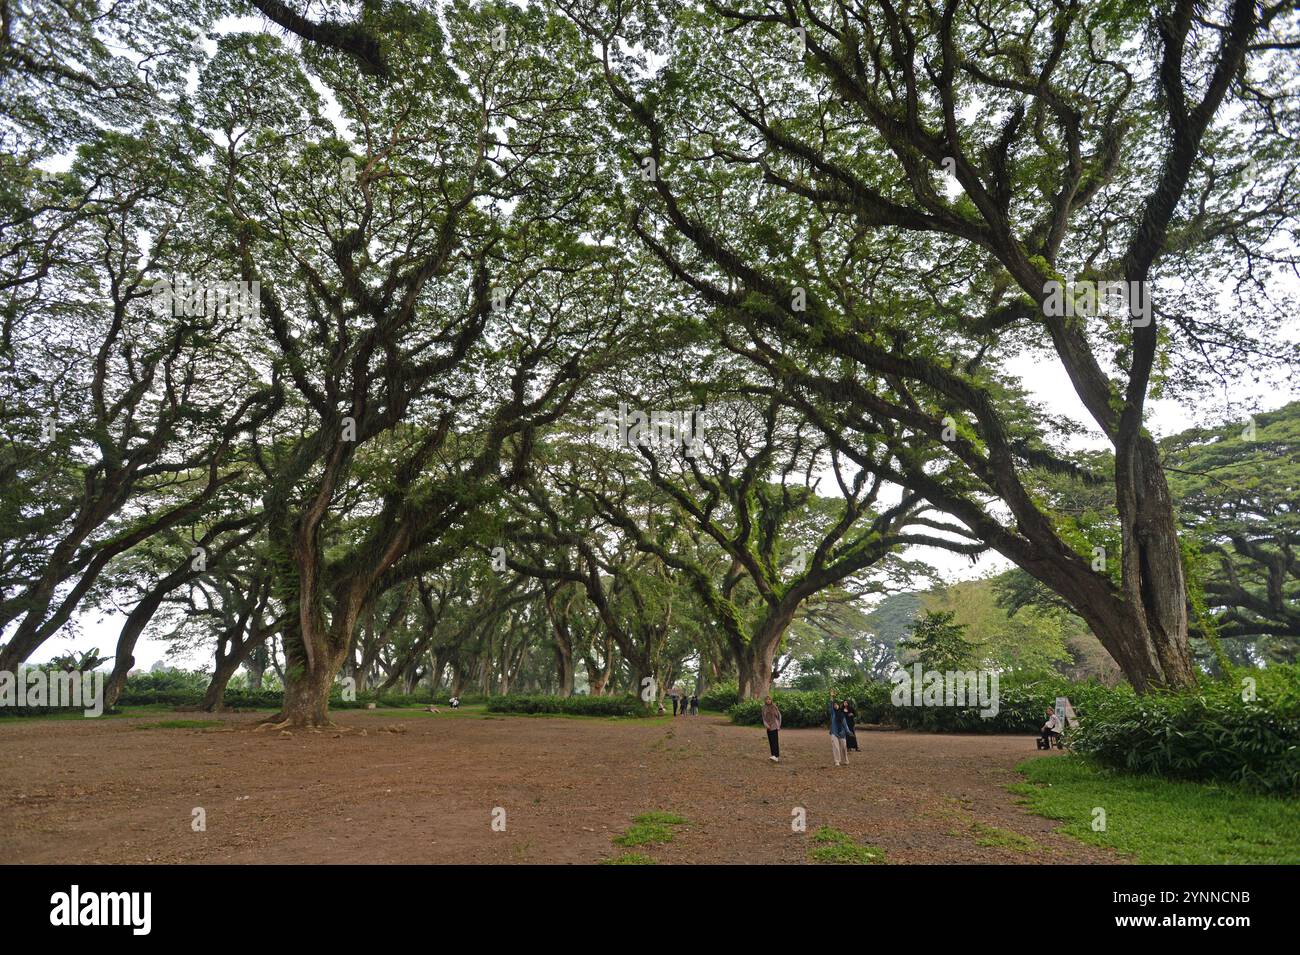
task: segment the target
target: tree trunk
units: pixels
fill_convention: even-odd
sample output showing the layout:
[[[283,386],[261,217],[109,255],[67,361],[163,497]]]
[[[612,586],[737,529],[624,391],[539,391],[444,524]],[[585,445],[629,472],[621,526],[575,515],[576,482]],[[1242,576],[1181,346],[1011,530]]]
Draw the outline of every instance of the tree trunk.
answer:
[[[281,712],[270,721],[291,726],[313,726],[330,725],[328,706],[330,692],[348,654],[350,641],[346,635],[356,623],[355,607],[350,611],[339,607],[333,633],[326,630],[319,616],[291,615],[282,635],[286,660],[284,673],[285,685]]]
[[[249,655],[245,663],[249,676],[250,691],[259,692],[263,689],[263,678],[269,662],[268,654],[263,643],[253,650]]]
[[[207,712],[219,712],[224,709],[224,693],[230,679],[237,671],[241,662],[241,654],[237,651],[233,651],[226,656],[218,658],[212,679],[206,689],[199,708]]]
[[[555,649],[559,685],[558,690],[560,696],[565,697],[573,696],[575,677],[575,670],[571,648],[563,646],[557,643]]]
[[[183,567],[164,578],[148,591],[128,616],[119,634],[113,668],[104,688],[104,707],[109,710],[115,705],[124,688],[131,669],[135,664],[133,652],[138,639],[168,594],[182,583],[188,575],[188,567]]]
[[[282,709],[277,722],[292,726],[317,726],[330,725],[328,707],[330,694],[338,667],[334,667],[332,671],[323,665],[294,676],[292,667],[285,674],[290,677],[285,687]]]
[[[1154,442],[1149,437],[1139,436],[1129,470],[1117,484],[1123,546],[1122,558],[1123,589],[1134,612],[1127,633],[1128,655],[1141,663],[1131,674],[1123,661],[1115,657],[1140,693],[1154,686],[1185,688],[1197,684],[1190,653],[1186,584],[1172,501]],[[1117,471],[1124,466],[1125,455],[1117,455]],[[1155,670],[1154,679],[1147,674],[1153,661]]]
[[[736,656],[740,699],[761,699],[770,693],[774,678],[774,663],[777,650],[797,610],[797,601],[791,601],[789,606],[783,604],[771,609],[754,633],[750,640]]]

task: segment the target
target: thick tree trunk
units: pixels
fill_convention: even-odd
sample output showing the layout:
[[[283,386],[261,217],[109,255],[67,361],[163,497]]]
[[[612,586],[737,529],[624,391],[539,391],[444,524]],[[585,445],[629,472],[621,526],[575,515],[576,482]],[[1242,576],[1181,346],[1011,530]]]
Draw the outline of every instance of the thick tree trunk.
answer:
[[[569,697],[573,695],[575,682],[576,670],[571,647],[557,647],[556,653],[559,688],[559,695],[563,697]]]
[[[332,668],[322,665],[294,676],[292,667],[285,672],[289,679],[285,687],[282,709],[276,721],[291,726],[321,726],[330,724],[328,707],[330,694],[338,669],[337,665]]]
[[[161,580],[143,596],[141,600],[132,610],[119,633],[113,668],[104,688],[104,707],[109,710],[115,705],[124,688],[131,669],[135,664],[133,652],[138,639],[168,594],[182,583],[188,575],[187,568],[182,568]]]
[[[1180,688],[1195,686],[1196,677],[1190,654],[1186,583],[1173,505],[1154,441],[1139,435],[1130,470],[1117,483],[1123,550],[1122,576],[1124,593],[1133,611],[1132,627],[1127,631],[1126,655],[1138,658],[1143,664],[1132,672],[1116,657],[1139,693],[1153,686]],[[1153,656],[1157,675],[1151,680],[1145,670]],[[1116,469],[1124,468],[1125,456],[1117,456]]]
[[[797,610],[797,602],[792,601],[788,604],[772,608],[756,630],[750,640],[736,656],[740,699],[763,699],[771,690],[774,678],[774,663],[777,650]]]
[[[291,617],[283,633],[286,662],[284,674],[285,682],[282,709],[278,716],[269,721],[294,726],[311,726],[330,725],[328,705],[331,689],[347,657],[350,641],[347,635],[356,622],[355,611],[334,621],[334,632],[327,631],[319,617],[304,621],[302,617]],[[303,633],[304,623],[311,629]],[[308,641],[311,647],[310,656],[307,650]]]
[[[256,648],[249,654],[245,664],[249,674],[249,682],[250,690],[257,692],[262,691],[264,675],[268,665],[269,657],[264,645]]]
[[[224,707],[224,692],[231,678],[237,671],[241,663],[242,655],[236,651],[232,651],[228,656],[218,658],[212,679],[206,689],[199,708],[207,712],[220,712]]]

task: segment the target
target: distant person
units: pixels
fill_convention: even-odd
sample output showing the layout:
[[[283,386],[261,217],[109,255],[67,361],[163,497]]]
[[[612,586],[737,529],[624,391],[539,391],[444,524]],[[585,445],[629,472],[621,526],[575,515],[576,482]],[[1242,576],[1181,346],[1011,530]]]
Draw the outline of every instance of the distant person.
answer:
[[[678,714],[678,710],[679,698],[675,690],[671,695],[673,710],[673,715],[675,718]]]
[[[1062,729],[1062,721],[1054,708],[1049,707],[1046,711],[1048,718],[1041,730],[1041,738],[1044,744],[1044,748],[1050,749],[1054,741],[1059,740]]]
[[[761,710],[762,721],[765,728],[769,744],[770,754],[770,761],[779,762],[779,732],[781,725],[781,712],[769,694],[765,699]]]
[[[848,765],[846,738],[848,734],[847,726],[841,702],[835,699],[835,691],[832,689],[828,706],[830,722],[830,733],[833,757],[835,766]]]
[[[699,699],[696,691],[693,691],[690,701],[690,716],[697,716],[698,714]]]
[[[452,709],[458,709],[460,705],[460,699],[458,696],[454,696],[449,699],[449,704]]]
[[[856,737],[856,712],[852,699],[846,699],[842,705],[847,730],[846,743],[847,751],[861,752]]]

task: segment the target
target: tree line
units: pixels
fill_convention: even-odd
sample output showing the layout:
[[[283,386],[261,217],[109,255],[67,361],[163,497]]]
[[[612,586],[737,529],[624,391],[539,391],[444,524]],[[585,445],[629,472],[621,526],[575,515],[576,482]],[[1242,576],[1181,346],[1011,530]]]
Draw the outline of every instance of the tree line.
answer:
[[[579,665],[593,691],[670,686],[690,661],[707,680],[733,674],[746,697],[768,692],[790,627],[902,590],[927,573],[918,548],[1003,557],[1023,572],[1023,600],[1061,607],[1084,623],[1139,691],[1195,683],[1193,639],[1245,639],[1284,659],[1296,639],[1295,407],[1162,442],[1144,427],[1152,400],[1219,401],[1225,419],[1248,410],[1244,382],[1290,382],[1298,359],[1287,273],[1295,270],[1296,13],[1292,4],[916,3],[573,0],[289,6],[240,0],[112,5],[31,0],[5,8],[0,117],[0,349],[1,669],[13,670],[93,607],[124,611],[108,693],[118,694],[145,632],[216,641],[214,696],[237,669],[276,648],[284,670],[283,722],[322,723],[339,674],[409,689],[425,678],[505,693],[539,642],[552,650],[557,690],[571,693]],[[1048,412],[1023,383],[1030,365],[1076,398],[1087,425]]]

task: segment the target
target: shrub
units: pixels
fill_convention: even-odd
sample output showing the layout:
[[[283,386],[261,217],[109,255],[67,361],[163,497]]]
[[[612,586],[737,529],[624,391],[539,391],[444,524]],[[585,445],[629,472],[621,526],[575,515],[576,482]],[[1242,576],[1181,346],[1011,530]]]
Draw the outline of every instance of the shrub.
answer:
[[[1094,682],[1074,683],[1057,674],[1028,675],[1008,674],[999,679],[999,713],[984,719],[978,707],[894,706],[891,700],[892,683],[876,683],[838,688],[841,696],[854,699],[859,723],[881,723],[930,732],[1038,733],[1046,710],[1058,696],[1068,696],[1081,722],[1066,734],[1067,744],[1109,768],[1194,781],[1220,781],[1280,795],[1300,795],[1300,664],[1237,672],[1256,681],[1256,701],[1243,701],[1240,682],[1206,683],[1195,690],[1136,695],[1128,685],[1112,688]],[[773,694],[783,715],[783,726],[793,728],[827,725],[827,692],[777,692]],[[732,721],[744,725],[761,724],[761,702],[741,701],[728,710]]]
[[[1161,692],[1142,696],[1118,694],[1100,704],[1069,738],[1071,747],[1110,768],[1193,781],[1220,781],[1278,795],[1300,796],[1300,667],[1278,667],[1291,672],[1292,679],[1285,684],[1273,677],[1260,688],[1256,701],[1242,701],[1240,687],[1233,684],[1211,684],[1190,692]]]
[[[781,712],[783,728],[796,728],[821,726],[827,724],[827,693],[820,691],[773,691],[773,698]],[[758,700],[744,700],[733,705],[727,713],[733,722],[745,725],[760,725],[762,702]]]
[[[497,713],[534,714],[559,714],[593,716],[639,717],[648,715],[648,711],[640,699],[634,696],[576,696],[567,697],[536,695],[513,695],[490,698],[487,703],[487,711]]]
[[[739,692],[737,682],[731,681],[709,688],[700,698],[700,709],[705,711],[726,712],[739,701]]]

